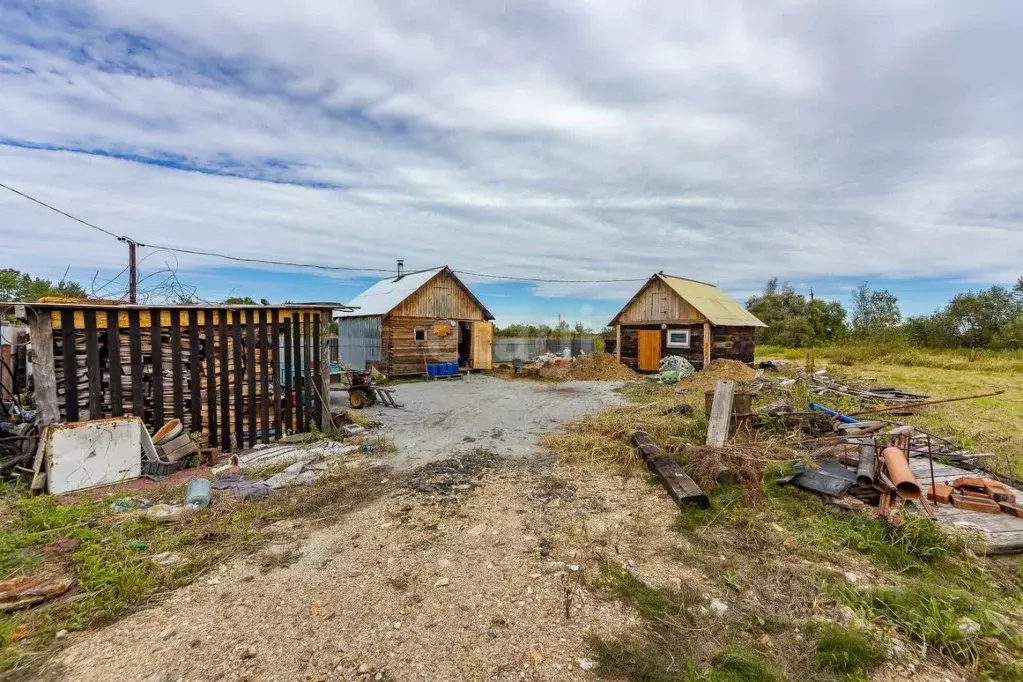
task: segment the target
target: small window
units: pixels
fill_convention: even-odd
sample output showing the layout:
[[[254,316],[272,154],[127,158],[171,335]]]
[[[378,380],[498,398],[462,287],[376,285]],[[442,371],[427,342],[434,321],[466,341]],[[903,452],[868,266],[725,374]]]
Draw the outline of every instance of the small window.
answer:
[[[414,337],[416,342],[426,342],[426,330],[423,328],[414,328]]]
[[[678,329],[676,330],[668,330],[667,335],[667,347],[678,348],[690,348],[690,341],[689,330]]]

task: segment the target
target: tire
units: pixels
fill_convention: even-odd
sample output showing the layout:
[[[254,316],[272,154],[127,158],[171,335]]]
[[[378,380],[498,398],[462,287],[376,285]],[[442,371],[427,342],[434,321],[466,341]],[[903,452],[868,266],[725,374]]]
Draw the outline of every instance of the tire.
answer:
[[[349,403],[352,408],[357,409],[362,409],[367,406],[368,402],[366,393],[364,391],[356,389],[349,392]]]

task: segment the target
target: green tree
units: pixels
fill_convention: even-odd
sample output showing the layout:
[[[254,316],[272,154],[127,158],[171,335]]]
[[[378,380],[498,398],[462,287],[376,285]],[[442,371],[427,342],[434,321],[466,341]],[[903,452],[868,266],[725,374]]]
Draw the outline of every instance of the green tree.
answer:
[[[886,289],[881,290],[871,289],[867,283],[863,282],[854,291],[852,297],[852,314],[851,319],[853,332],[862,337],[883,336],[895,329],[900,323],[902,319],[897,297]]]
[[[804,347],[838,339],[846,334],[845,318],[847,313],[840,303],[807,298],[787,283],[780,283],[776,276],[766,282],[762,295],[750,297],[745,305],[748,309],[769,327],[757,330],[758,342],[793,347]]]
[[[250,297],[246,296],[247,297],[231,297],[227,299],[222,303],[225,305],[257,305],[256,301]]]
[[[7,301],[14,301],[33,302],[45,297],[88,298],[87,293],[81,285],[75,282],[64,279],[55,284],[51,281],[32,277],[28,274],[12,268],[0,269],[0,300]]]

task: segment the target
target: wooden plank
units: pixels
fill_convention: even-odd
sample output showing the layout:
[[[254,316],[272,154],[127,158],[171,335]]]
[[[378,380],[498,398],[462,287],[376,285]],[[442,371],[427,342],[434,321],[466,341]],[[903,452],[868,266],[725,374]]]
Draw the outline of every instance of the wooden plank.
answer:
[[[161,321],[161,311],[151,311],[151,344],[153,393],[152,397],[153,415],[153,428],[158,429],[165,423],[164,404],[164,382],[163,369]]]
[[[730,380],[718,380],[716,384],[714,398],[708,424],[707,439],[707,445],[711,447],[723,447],[727,441],[729,432],[734,395],[734,382]]]
[[[622,328],[620,324],[615,325],[616,340],[615,351],[616,358],[619,363],[622,361]]]
[[[639,454],[650,469],[657,477],[665,489],[678,506],[683,508],[687,505],[693,505],[706,510],[710,505],[709,500],[693,479],[688,476],[679,466],[677,462],[665,453],[645,432],[638,430],[633,433],[633,441]]]
[[[235,444],[239,450],[245,447],[244,416],[244,397],[243,386],[244,382],[243,365],[243,356],[244,350],[242,341],[241,314],[234,314],[232,326],[233,354],[233,386],[234,392],[233,411],[235,419]]]
[[[98,331],[96,319],[96,310],[84,310],[86,345],[87,368],[89,387],[89,413],[90,419],[98,419],[104,417],[103,404],[102,373],[100,363]]]
[[[172,413],[174,417],[184,422],[185,414],[183,378],[183,361],[181,345],[180,310],[173,308],[170,313],[171,380],[172,386]]]
[[[710,322],[708,321],[703,323],[703,337],[702,341],[703,363],[703,367],[707,367],[711,361],[711,337],[712,335]]]
[[[61,310],[62,322],[62,365],[64,384],[64,401],[66,421],[75,422],[79,421],[78,398],[78,379],[73,318],[73,310]]]
[[[189,344],[189,365],[190,383],[189,387],[191,422],[191,431],[205,431],[209,440],[211,435],[202,422],[201,382],[202,366],[201,368],[200,328],[197,310],[190,310],[188,322]]]
[[[255,339],[256,315],[254,309],[246,309],[245,341],[246,347],[245,362],[247,389],[248,446],[253,447],[257,441],[257,405],[256,348]]]
[[[313,420],[313,404],[312,395],[313,391],[312,378],[312,362],[313,358],[311,344],[310,316],[307,314],[302,314],[303,354],[303,384],[304,414],[303,431],[309,431]]]
[[[305,431],[303,402],[304,390],[302,363],[301,318],[297,315],[292,318],[293,330],[293,354],[294,376],[293,384],[294,396],[294,411],[295,425],[294,430],[298,432]]]
[[[123,406],[122,367],[120,357],[120,330],[117,325],[117,311],[107,311],[107,370],[109,377],[111,412],[112,417],[123,417]]]
[[[284,320],[283,326],[284,376],[283,399],[283,422],[288,432],[294,432],[295,428],[294,421],[293,399],[294,393],[293,389],[294,381],[292,354],[292,325],[290,320]]]
[[[33,310],[28,314],[32,355],[34,391],[33,398],[37,411],[37,419],[40,426],[59,424],[60,418],[56,379],[52,322],[51,316]]]
[[[139,417],[145,423],[145,404],[143,390],[143,364],[140,325],[140,316],[138,310],[130,310],[128,317],[129,343],[132,393],[132,414]]]
[[[275,438],[279,439],[283,436],[282,431],[281,397],[282,399],[280,376],[280,323],[278,310],[271,309],[270,358],[272,377],[273,413],[273,426]]]
[[[267,331],[267,309],[259,309],[258,347],[260,352],[260,442],[268,444],[271,429],[269,415],[269,375],[270,369],[269,364],[270,356]]]
[[[220,411],[220,438],[219,447],[224,451],[231,451],[231,436],[230,407],[231,397],[230,370],[228,352],[228,324],[226,314],[221,310],[218,323],[219,346],[218,350],[220,373],[219,385],[215,395],[219,395]],[[208,392],[213,390],[212,381],[207,388]]]
[[[311,363],[313,392],[312,398],[314,406],[312,415],[319,431],[325,431],[325,424],[329,424],[330,420],[329,414],[324,414],[324,408],[329,408],[324,399],[328,383],[323,380],[324,374],[323,355],[321,345],[323,340],[320,315],[314,315],[311,320],[312,330],[312,356],[313,362]]]

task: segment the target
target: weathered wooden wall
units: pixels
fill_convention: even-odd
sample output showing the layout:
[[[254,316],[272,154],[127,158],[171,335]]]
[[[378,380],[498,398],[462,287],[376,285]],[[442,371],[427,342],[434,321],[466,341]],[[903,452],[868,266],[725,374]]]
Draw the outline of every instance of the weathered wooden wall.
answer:
[[[618,320],[618,324],[627,325],[654,323],[663,323],[681,325],[701,323],[705,321],[705,317],[685,301],[664,282],[659,279],[654,279],[646,285],[622,313]]]
[[[314,422],[322,429],[325,389],[322,342],[330,310],[299,310],[268,307],[237,309],[207,308],[64,308],[53,311],[51,368],[56,382],[55,405],[61,420],[71,422],[136,414],[154,431],[171,418],[180,418],[192,433],[201,433],[203,441],[226,450],[282,437],[286,431],[307,431]],[[33,346],[43,340],[41,332],[32,338]]]
[[[755,345],[754,336],[755,327],[737,327],[716,326],[712,329],[711,340],[712,338],[711,359],[725,358],[751,364],[754,360]]]
[[[621,361],[635,370],[638,366],[638,329],[657,329],[661,331],[661,356],[676,355],[684,357],[698,369],[703,367],[703,325],[672,324],[668,322],[668,329],[688,329],[690,333],[690,348],[668,348],[667,343],[667,330],[661,330],[659,325],[654,324],[621,326]],[[747,363],[753,363],[755,347],[754,338],[755,327],[739,327],[711,326],[711,359],[724,358]]]
[[[667,347],[667,329],[662,329],[660,324],[638,325],[622,326],[621,331],[621,362],[634,369],[638,369],[639,348],[638,343],[638,330],[643,329],[661,331],[661,356],[676,355],[686,358],[698,369],[702,368],[703,362],[702,342],[703,338],[703,324],[669,324],[668,328],[673,330],[688,329],[690,333],[690,348]]]
[[[423,375],[427,373],[426,364],[453,362],[458,360],[457,337],[457,321],[432,319],[388,316],[384,318],[382,326],[382,351],[380,363],[375,363],[380,371],[393,376],[418,374]],[[416,328],[426,330],[426,342],[415,342],[415,332]],[[450,334],[444,335],[436,333],[443,327],[451,328]]]
[[[389,317],[394,318],[427,318],[451,320],[478,321],[484,319],[483,311],[452,276],[442,271],[392,310]]]

